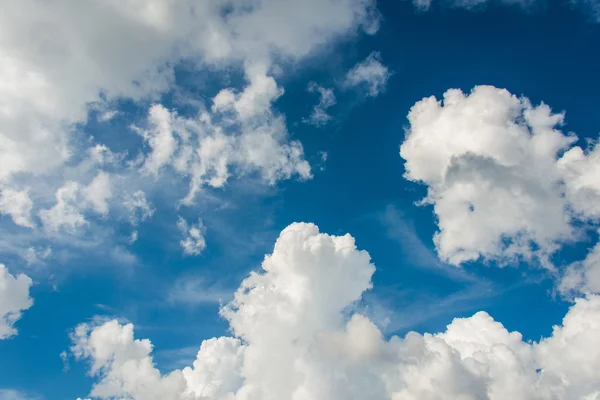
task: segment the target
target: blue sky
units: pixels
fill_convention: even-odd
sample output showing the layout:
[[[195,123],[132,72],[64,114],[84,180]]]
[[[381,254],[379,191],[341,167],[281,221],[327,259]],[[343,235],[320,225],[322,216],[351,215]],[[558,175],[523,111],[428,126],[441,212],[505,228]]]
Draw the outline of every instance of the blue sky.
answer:
[[[0,318],[20,313],[14,321],[0,319],[0,324],[19,330],[0,338],[0,399],[152,398],[283,399],[302,386],[306,399],[349,398],[325,370],[352,380],[355,372],[364,377],[351,394],[363,398],[449,398],[596,399],[600,394],[597,357],[573,356],[595,346],[600,328],[600,268],[594,251],[600,214],[600,150],[594,150],[600,124],[597,106],[600,30],[596,2],[433,2],[427,10],[403,1],[254,2],[212,5],[190,0],[177,5],[151,0],[83,6],[51,0],[41,10],[28,0],[9,2],[6,20],[0,16],[0,32],[11,33],[0,44],[0,84],[0,144],[1,174],[0,260],[10,275],[0,288]],[[380,356],[359,346],[372,340],[370,323],[381,334],[383,346],[405,365],[393,337],[412,350],[409,332],[414,330],[429,352],[444,354],[433,341],[441,340],[457,360],[442,372],[433,364],[416,373],[434,389],[421,392],[407,366],[393,382],[381,383]],[[235,367],[217,366],[198,355],[197,381],[178,371],[193,364],[203,340],[222,336],[240,341]],[[451,88],[465,93],[455,109],[447,102],[426,116],[410,109],[425,97],[440,99]],[[510,386],[511,363],[498,361],[501,344],[518,356],[523,384]],[[336,240],[348,232],[370,257],[375,274],[357,250],[339,250]],[[308,365],[296,383],[277,382],[277,372],[299,364]],[[556,114],[565,113],[563,125],[531,117],[542,102]],[[277,331],[282,336],[299,332],[295,342],[276,339],[268,353],[282,353],[282,361],[267,357],[265,338]],[[454,318],[462,318],[475,332],[496,332],[491,340],[466,337]],[[299,236],[289,242],[281,232],[294,222],[314,223],[325,238],[307,226],[295,226]],[[253,270],[275,293],[248,279],[248,294],[233,295]],[[277,313],[301,297],[290,316],[307,321],[290,325]],[[206,394],[199,389],[203,373],[223,374]],[[129,323],[135,327],[135,338],[151,340],[152,353],[123,333]],[[310,119],[324,92],[334,96],[319,118]],[[497,372],[490,377],[470,369],[471,358]],[[544,147],[558,131],[563,142],[555,152]],[[13,282],[21,273],[32,279],[28,292]],[[145,381],[143,363],[149,361],[160,372]],[[196,153],[180,169],[176,163],[185,148]],[[455,198],[466,198],[474,217],[458,208]],[[323,267],[323,276],[286,273]],[[504,339],[503,329],[522,333],[522,340]],[[323,241],[323,253],[310,247],[311,236]],[[200,180],[195,194],[186,202],[194,175]],[[530,144],[529,135],[547,135],[542,144]],[[273,267],[260,268],[264,258],[273,252]],[[342,353],[331,362],[322,346]],[[130,356],[140,375],[124,370]],[[69,181],[75,185],[70,194],[57,195]],[[580,159],[567,158],[578,145],[583,149]],[[339,321],[318,325],[331,312]],[[438,171],[435,166],[447,155],[449,165]],[[504,329],[480,316],[485,310]],[[185,389],[172,389],[168,374]],[[463,383],[444,388],[446,379]],[[121,331],[120,346],[110,340]],[[347,299],[335,310],[328,305]],[[360,333],[351,335],[354,320]]]

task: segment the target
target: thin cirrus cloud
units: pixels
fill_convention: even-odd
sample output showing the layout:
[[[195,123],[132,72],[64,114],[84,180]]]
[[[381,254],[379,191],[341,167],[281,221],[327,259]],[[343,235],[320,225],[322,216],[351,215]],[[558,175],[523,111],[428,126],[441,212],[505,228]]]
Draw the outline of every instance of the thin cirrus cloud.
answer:
[[[595,345],[600,329],[600,298],[594,295],[577,299],[563,319],[562,325],[554,327],[552,335],[537,342],[525,342],[519,332],[510,332],[483,311],[468,318],[455,319],[444,332],[435,334],[408,333],[404,338],[394,337],[386,339],[371,320],[357,313],[346,318],[343,312],[372,287],[371,278],[375,270],[368,253],[357,249],[351,236],[331,236],[321,233],[315,225],[294,223],[282,231],[271,254],[264,259],[261,272],[251,273],[242,283],[233,300],[221,309],[221,314],[229,323],[233,336],[214,338],[203,341],[193,365],[162,374],[153,365],[151,341],[135,339],[133,324],[122,324],[115,320],[94,324],[82,323],[71,334],[71,350],[75,357],[89,361],[91,375],[97,379],[89,396],[101,398],[128,397],[139,399],[219,399],[288,398],[333,399],[366,398],[372,399],[437,398],[474,399],[478,398],[501,399],[513,397],[527,399],[570,398],[594,398],[600,390],[595,371],[600,367],[600,349]]]

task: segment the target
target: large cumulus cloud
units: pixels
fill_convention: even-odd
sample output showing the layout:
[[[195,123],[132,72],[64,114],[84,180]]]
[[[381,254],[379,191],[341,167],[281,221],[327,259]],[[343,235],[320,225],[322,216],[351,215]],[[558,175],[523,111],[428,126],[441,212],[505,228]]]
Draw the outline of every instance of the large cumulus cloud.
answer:
[[[578,233],[574,225],[577,221],[587,223],[597,221],[600,196],[597,149],[593,146],[588,150],[574,145],[578,138],[559,130],[564,121],[564,113],[554,113],[547,104],[533,105],[527,98],[514,96],[506,90],[488,86],[477,86],[469,94],[455,89],[446,91],[442,102],[433,97],[425,98],[414,105],[407,116],[410,123],[399,153],[405,161],[405,178],[427,185],[428,194],[424,202],[433,204],[439,229],[434,239],[438,253],[443,260],[453,264],[480,259],[509,261],[521,258],[528,260],[535,258],[549,266],[548,257],[567,241],[574,241]]]
[[[538,342],[524,342],[520,333],[508,331],[485,312],[479,312],[470,318],[456,319],[440,334],[409,333],[404,337],[385,338],[373,322],[361,314],[348,314],[349,307],[371,286],[371,277],[375,270],[367,252],[357,250],[352,236],[331,236],[320,233],[315,225],[296,223],[283,230],[272,253],[265,258],[262,271],[251,274],[241,285],[232,302],[222,308],[221,313],[229,322],[233,336],[209,339],[203,342],[193,366],[162,375],[153,365],[151,341],[135,339],[133,325],[110,321],[99,324],[81,324],[72,333],[74,355],[90,361],[90,374],[98,379],[90,395],[102,398],[165,399],[292,399],[296,400],[371,399],[558,399],[595,398],[599,392],[600,349],[595,346],[600,329],[600,297],[591,295],[577,300],[551,336]]]

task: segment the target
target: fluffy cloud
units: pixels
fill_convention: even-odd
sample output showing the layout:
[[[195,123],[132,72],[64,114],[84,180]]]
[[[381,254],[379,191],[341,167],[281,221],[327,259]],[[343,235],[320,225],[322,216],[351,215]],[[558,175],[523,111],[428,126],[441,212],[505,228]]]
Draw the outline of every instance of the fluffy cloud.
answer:
[[[15,276],[11,275],[3,264],[0,264],[0,340],[8,338],[17,334],[17,330],[14,327],[15,322],[21,318],[22,312],[28,309],[33,305],[33,301],[29,296],[29,291],[32,281],[28,276],[21,274]]]
[[[109,206],[108,201],[112,196],[112,192],[110,179],[110,175],[101,171],[92,180],[87,186],[83,187],[79,183],[72,181],[66,182],[62,187],[58,189],[55,195],[56,199],[56,203],[52,208],[41,210],[39,215],[46,230],[55,232],[60,230],[64,230],[71,233],[75,233],[78,228],[83,226],[88,223],[83,213],[90,209],[101,215],[107,215]]]
[[[201,220],[196,224],[189,225],[182,217],[178,217],[177,226],[184,237],[180,242],[180,246],[181,246],[185,255],[199,255],[206,247],[204,235],[205,228]]]
[[[325,88],[319,85],[314,82],[310,82],[308,86],[308,91],[312,93],[319,93],[319,103],[313,107],[313,109],[309,117],[304,120],[304,122],[313,125],[320,127],[328,123],[333,118],[327,112],[327,110],[336,104],[336,98],[333,89],[329,88]]]
[[[595,345],[600,331],[600,297],[594,296],[577,300],[565,317],[561,326],[554,327],[552,336],[537,342],[525,342],[519,332],[510,332],[483,311],[470,318],[455,319],[443,333],[422,335],[413,333],[385,340],[378,328],[366,317],[359,314],[347,315],[348,308],[369,289],[374,268],[367,253],[357,249],[351,236],[331,236],[320,233],[313,224],[293,224],[281,232],[272,254],[265,257],[262,272],[252,273],[241,285],[233,301],[220,311],[228,321],[234,337],[213,338],[203,342],[193,366],[162,375],[154,365],[150,341],[135,339],[133,325],[110,321],[99,324],[81,324],[71,335],[74,356],[90,360],[90,375],[99,378],[90,395],[102,398],[127,397],[146,400],[159,399],[314,399],[485,399],[497,400],[512,398],[525,400],[563,398],[594,398],[599,390],[600,349]]]
[[[19,191],[9,188],[4,188],[0,194],[0,213],[11,216],[15,224],[33,229],[34,225],[31,216],[33,206],[33,202],[30,198],[27,190]]]
[[[566,295],[577,295],[583,293],[600,293],[600,243],[597,243],[595,247],[591,250],[584,260],[572,264],[565,269],[559,284],[559,291]]]
[[[428,194],[423,203],[433,204],[438,223],[439,231],[434,238],[438,253],[443,260],[455,264],[481,258],[505,261],[520,257],[531,259],[535,256],[543,262],[565,241],[574,240],[574,220],[588,221],[598,217],[596,204],[600,195],[597,176],[599,165],[596,149],[586,152],[579,147],[571,147],[578,139],[573,135],[566,135],[558,129],[564,119],[564,114],[555,114],[545,103],[535,106],[525,97],[519,98],[502,89],[486,86],[477,86],[469,95],[455,89],[445,92],[443,102],[431,97],[419,101],[411,109],[408,116],[410,124],[399,153],[405,160],[405,178],[428,186]]]
[[[212,111],[201,111],[197,118],[185,118],[177,115],[176,111],[169,111],[159,104],[151,108],[146,129],[135,128],[139,133],[148,140],[153,150],[145,159],[143,168],[149,171],[157,172],[160,168],[170,166],[174,172],[190,177],[189,192],[183,201],[186,205],[192,204],[198,191],[205,186],[218,188],[224,186],[233,172],[239,175],[257,173],[266,183],[273,184],[282,179],[287,179],[296,174],[302,179],[307,179],[311,177],[310,165],[304,160],[302,145],[296,141],[289,141],[284,117],[273,112],[270,107],[271,102],[281,93],[272,77],[262,75],[253,77],[251,83],[239,94],[228,88],[217,94],[213,100]],[[169,145],[156,145],[160,141]]]
[[[382,64],[380,58],[380,54],[377,52],[373,52],[365,59],[357,64],[347,73],[344,84],[345,87],[361,87],[365,88],[368,95],[372,97],[376,97],[385,90],[388,80],[391,75],[387,67]]]

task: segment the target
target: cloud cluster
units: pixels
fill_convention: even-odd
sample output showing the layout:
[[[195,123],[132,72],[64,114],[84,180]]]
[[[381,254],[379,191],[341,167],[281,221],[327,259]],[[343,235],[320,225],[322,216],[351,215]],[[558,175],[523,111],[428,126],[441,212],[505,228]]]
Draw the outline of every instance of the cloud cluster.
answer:
[[[28,276],[21,274],[15,276],[11,275],[3,264],[0,264],[0,340],[9,338],[17,334],[17,330],[14,327],[15,322],[21,318],[22,312],[28,309],[33,305],[33,301],[29,296],[29,290],[32,284],[32,280]]]
[[[455,264],[478,259],[509,261],[519,258],[531,260],[535,257],[543,262],[566,241],[575,240],[577,233],[573,222],[594,222],[600,215],[597,208],[600,198],[598,150],[593,146],[588,151],[573,145],[578,139],[572,134],[564,134],[559,128],[564,120],[564,114],[553,113],[547,104],[534,105],[525,97],[518,98],[506,90],[488,86],[477,86],[468,95],[456,89],[446,91],[442,102],[433,97],[425,98],[414,105],[408,115],[410,125],[400,149],[400,155],[405,161],[405,179],[426,184],[429,191],[423,203],[433,205],[439,228],[434,240],[439,255],[444,261]]]
[[[90,361],[90,374],[98,379],[90,395],[101,398],[166,399],[264,400],[275,399],[333,400],[338,399],[486,399],[499,400],[509,398],[528,400],[596,398],[600,392],[597,372],[600,367],[600,350],[596,344],[600,328],[600,296],[591,296],[577,300],[565,317],[561,326],[555,326],[551,336],[538,342],[524,342],[519,332],[510,332],[483,311],[470,318],[455,319],[442,334],[413,334],[386,340],[372,321],[360,314],[347,315],[349,307],[371,288],[371,277],[375,269],[368,254],[357,249],[351,236],[331,236],[320,233],[315,225],[295,223],[282,231],[271,254],[264,258],[261,273],[251,273],[236,292],[234,300],[221,310],[235,336],[209,339],[203,342],[192,366],[164,375],[153,365],[151,341],[135,339],[133,325],[110,321],[98,325],[81,323],[72,334],[74,356]]]

